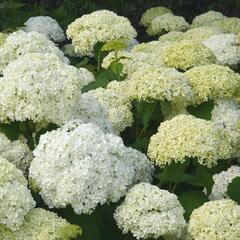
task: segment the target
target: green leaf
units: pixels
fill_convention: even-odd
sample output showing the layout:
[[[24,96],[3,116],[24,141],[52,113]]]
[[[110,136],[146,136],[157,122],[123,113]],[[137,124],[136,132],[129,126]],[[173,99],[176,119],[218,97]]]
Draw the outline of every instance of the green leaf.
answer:
[[[212,187],[214,183],[212,176],[212,174],[208,168],[201,165],[198,165],[196,171],[196,176],[195,181],[192,181],[191,184],[194,185],[204,187],[207,189],[207,193],[210,194],[212,189]]]
[[[0,123],[0,132],[4,133],[9,139],[13,141],[13,140],[17,140],[19,137],[21,133],[19,126],[19,123],[17,122],[11,122],[13,123],[6,124]]]
[[[240,177],[237,177],[232,180],[232,181],[228,186],[228,188],[227,193],[230,198],[239,204],[240,204]]]
[[[199,207],[204,204],[204,203],[208,201],[208,199],[206,195],[203,192],[199,191],[187,191],[180,195],[179,200],[185,211],[184,217],[188,220],[193,210]]]
[[[187,111],[192,115],[198,118],[204,119],[207,120],[211,120],[212,116],[212,111],[214,106],[214,102],[212,101],[208,101],[196,106],[191,106],[187,107]]]
[[[100,87],[101,87],[105,88],[108,84],[110,81],[114,80],[115,76],[113,73],[105,69],[100,69],[102,70],[98,71],[95,77],[96,77],[96,80],[87,85],[83,87],[82,92],[86,92],[90,90],[96,89]]]
[[[159,174],[155,176],[155,177],[159,179],[161,184],[165,184],[171,182],[178,183],[191,180],[193,177],[184,173],[189,165],[190,164],[190,160],[187,160],[183,163],[173,163],[163,169],[162,173]]]
[[[116,76],[116,79],[120,81],[121,79],[122,81],[122,77],[121,77],[123,69],[123,64],[117,61],[113,61],[108,68],[108,70],[112,71]]]
[[[88,57],[84,57],[83,60],[78,63],[75,67],[79,68],[82,67],[83,67],[87,65],[89,61],[89,58]]]

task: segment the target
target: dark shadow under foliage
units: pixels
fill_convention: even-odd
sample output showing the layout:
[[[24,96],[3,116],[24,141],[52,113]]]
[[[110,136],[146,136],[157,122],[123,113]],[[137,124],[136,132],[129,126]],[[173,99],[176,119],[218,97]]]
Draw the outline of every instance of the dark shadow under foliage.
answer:
[[[137,29],[140,37],[141,38],[144,29],[139,28],[139,21],[142,14],[148,8],[161,5],[170,8],[175,14],[184,16],[190,22],[198,14],[211,10],[219,11],[228,16],[240,16],[240,0],[219,0],[215,1],[209,0],[130,0],[64,0],[0,0],[0,31],[8,29],[13,29],[20,26],[31,16],[44,15],[48,15],[54,17],[65,30],[67,25],[80,16],[98,9],[108,9],[113,11],[130,19],[135,28]]]

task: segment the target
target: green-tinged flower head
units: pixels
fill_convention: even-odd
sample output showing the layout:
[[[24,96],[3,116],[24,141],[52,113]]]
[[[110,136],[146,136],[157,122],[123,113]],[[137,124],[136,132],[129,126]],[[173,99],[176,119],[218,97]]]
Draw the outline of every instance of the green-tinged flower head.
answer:
[[[190,218],[188,229],[190,236],[195,240],[236,240],[240,239],[240,206],[235,202],[231,200],[219,200],[215,201],[211,201],[206,203],[197,209],[194,210]]]
[[[230,158],[230,153],[231,149],[229,136],[224,128],[216,127],[214,123],[188,115],[178,115],[170,120],[163,122],[160,126],[157,133],[151,137],[148,152],[150,159],[160,166],[164,166],[173,162],[184,162],[186,158],[196,158],[200,164],[210,167],[216,164],[218,159],[223,159]]]
[[[0,186],[2,186],[8,182],[16,181],[25,186],[27,186],[27,181],[22,172],[18,169],[11,163],[6,160],[5,158],[1,157],[0,158]]]
[[[160,57],[162,52],[164,48],[171,45],[171,42],[169,41],[162,42],[160,41],[152,41],[150,42],[142,43],[135,46],[133,48],[131,52],[137,52],[150,53],[154,53]]]
[[[179,41],[184,39],[184,33],[179,31],[171,31],[167,33],[160,36],[159,39],[160,42],[168,42],[168,41],[172,42]]]
[[[54,213],[40,208],[35,208],[28,213],[25,221],[18,231],[13,232],[16,240],[65,240],[76,239],[76,237],[81,235],[82,232],[80,227],[76,225],[72,225],[65,220]]]
[[[16,240],[16,239],[13,233],[10,229],[6,228],[2,225],[0,225],[0,234],[1,240]]]
[[[190,28],[188,27],[190,26],[183,17],[174,15],[170,13],[169,13],[157,17],[153,19],[150,25],[147,30],[147,33],[151,36],[159,35],[163,34],[167,32],[174,31],[185,31]]]
[[[197,16],[193,19],[191,27],[193,28],[198,27],[204,26],[208,26],[212,25],[212,23],[218,20],[226,18],[225,17],[221,12],[213,11],[208,11],[208,12],[201,14]]]
[[[166,66],[171,67],[185,71],[193,67],[198,66],[204,65],[211,64],[216,62],[216,58],[212,52],[207,48],[201,44],[195,41],[189,40],[181,40],[183,41],[176,42],[169,46],[164,49],[162,54],[163,60],[166,65]]]
[[[201,103],[210,99],[215,100],[223,98],[231,98],[240,84],[240,75],[236,73],[228,67],[219,65],[212,64],[210,65],[195,67],[185,72],[184,74],[189,84],[192,88],[194,95],[194,103]]]
[[[188,85],[186,81],[183,77],[183,74],[174,69],[168,68],[161,68],[154,66],[149,66],[145,68],[140,68],[134,72],[129,80],[128,92],[131,99],[134,99],[146,101],[158,100],[162,101],[166,100],[171,101],[175,101],[178,99],[182,99],[188,101],[191,99],[192,94],[191,89]]]
[[[15,230],[23,223],[25,216],[31,209],[35,207],[35,202],[32,197],[30,192],[27,188],[27,181],[24,176],[22,172],[4,158],[0,157],[0,224],[1,224],[10,229]]]
[[[229,33],[234,33],[236,34],[240,32],[240,18],[234,17],[226,17],[228,18],[224,18],[219,20],[212,23],[212,25],[220,28],[223,29],[224,32]]]
[[[172,13],[172,11],[171,10],[167,8],[162,6],[158,6],[158,7],[151,8],[144,12],[142,16],[140,21],[140,25],[142,25],[146,27],[148,27],[151,23],[153,19],[159,16],[163,15],[167,13]]]
[[[200,43],[205,40],[214,35],[223,33],[224,32],[220,28],[208,26],[202,26],[204,27],[199,27],[191,29],[184,33],[184,39],[188,40],[192,40],[200,42]]]
[[[0,46],[4,44],[6,40],[8,35],[4,33],[1,33],[0,31]]]

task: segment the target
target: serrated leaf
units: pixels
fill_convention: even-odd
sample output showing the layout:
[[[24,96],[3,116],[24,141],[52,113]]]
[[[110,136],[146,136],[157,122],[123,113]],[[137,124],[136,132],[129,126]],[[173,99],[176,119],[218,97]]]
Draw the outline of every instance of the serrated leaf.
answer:
[[[204,203],[208,201],[208,199],[206,195],[203,192],[199,191],[187,191],[180,195],[179,200],[185,211],[184,217],[185,215],[186,220],[188,220],[193,210],[199,207],[204,204]]]
[[[237,177],[232,180],[232,181],[228,186],[228,188],[227,193],[230,198],[239,204],[240,204],[240,177]]]

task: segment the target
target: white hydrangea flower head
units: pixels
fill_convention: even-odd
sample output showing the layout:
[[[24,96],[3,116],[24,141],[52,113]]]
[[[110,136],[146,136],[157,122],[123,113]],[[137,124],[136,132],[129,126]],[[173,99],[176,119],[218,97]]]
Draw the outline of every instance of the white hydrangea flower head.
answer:
[[[117,93],[121,95],[125,95],[125,96],[129,97],[128,88],[129,84],[129,80],[121,81],[113,80],[115,81],[111,81],[107,86],[107,90],[108,89]]]
[[[8,228],[15,230],[23,223],[25,216],[31,209],[35,207],[35,202],[32,197],[30,192],[27,187],[27,181],[20,170],[16,168],[13,164],[9,162],[4,158],[0,157],[0,224],[1,224]]]
[[[205,13],[201,14],[197,16],[193,19],[191,27],[193,28],[197,27],[206,26],[212,25],[212,23],[218,20],[224,19],[225,17],[221,12],[213,11],[212,10]]]
[[[229,98],[233,97],[236,90],[239,86],[240,80],[240,75],[234,72],[233,70],[226,66],[217,65],[212,63],[211,65],[207,65],[203,66],[195,67],[185,72],[184,75],[186,78],[188,83],[191,87],[193,91],[194,95],[194,103],[199,104],[206,101],[210,99],[215,100],[225,98]]]
[[[85,93],[81,95],[79,102],[75,107],[72,114],[71,119],[71,120],[75,119],[79,119],[80,120],[84,123],[93,123],[100,127],[104,132],[112,132],[112,126],[109,120],[108,115],[108,110],[105,105],[101,104],[94,95],[90,93]]]
[[[145,27],[149,27],[149,26],[151,23],[153,19],[157,17],[168,13],[172,13],[172,11],[171,10],[167,8],[162,6],[157,6],[159,7],[154,7],[149,9],[144,12],[140,20],[140,25],[143,25]]]
[[[179,31],[171,31],[167,33],[162,35],[159,37],[159,41],[162,43],[163,42],[169,42],[167,41],[173,42],[183,40],[185,35],[184,34],[183,32]]]
[[[5,42],[1,47],[0,45],[0,72],[1,74],[3,70],[8,64],[10,62],[17,59],[19,57],[28,53],[49,53],[54,54],[60,58],[63,62],[68,63],[69,63],[69,60],[65,57],[64,56],[63,52],[59,50],[60,49],[44,35],[40,33],[36,32],[31,32],[27,33],[23,31],[20,30],[9,35],[8,36]]]
[[[232,157],[237,158],[235,157],[240,157],[240,149],[239,145],[240,139],[240,131],[239,127],[240,119],[240,110],[237,105],[235,101],[231,100],[221,100],[217,101],[212,112],[212,121],[216,124],[226,129],[231,138],[232,143]]]
[[[221,240],[225,240],[227,239],[236,240],[240,238],[240,206],[235,202],[231,200],[217,200],[215,201],[211,201],[206,203],[197,209],[194,210],[190,218],[188,229],[190,236],[195,240],[214,240],[212,239]]]
[[[222,34],[223,33],[223,29],[222,31],[221,28],[214,27],[208,26],[202,26],[204,27],[199,27],[191,29],[190,29],[184,33],[184,39],[197,41],[200,42],[200,43],[214,35]]]
[[[111,89],[97,88],[96,90],[92,90],[88,92],[88,95],[91,95],[95,97],[103,107],[107,110],[108,114],[108,119],[112,126],[113,132],[118,135],[121,132],[127,127],[132,125],[133,119],[133,115],[131,109],[132,109],[132,105],[130,100],[128,96],[112,90]]]
[[[169,192],[165,190],[160,189],[156,186],[152,185],[148,183],[139,183],[130,189],[127,194],[124,201],[116,210],[114,216],[115,219],[119,228],[122,229],[123,233],[132,232],[133,236],[140,239],[158,238],[162,236],[171,239],[170,237],[174,237],[173,239],[177,239],[181,236],[184,229],[186,223],[183,216],[184,210],[179,201],[176,195]]]
[[[215,63],[216,62],[216,58],[212,51],[197,41],[189,40],[183,39],[185,40],[174,42],[169,46],[163,49],[162,56],[163,61],[166,66],[171,67],[185,71],[193,67],[198,66],[206,65]]]
[[[30,17],[24,24],[25,25],[23,28],[24,31],[29,32],[33,31],[41,33],[47,36],[47,37],[55,42],[61,42],[65,40],[65,35],[63,30],[60,26],[56,20],[51,17],[47,16],[38,16],[34,17]]]
[[[225,129],[217,127],[214,123],[188,115],[181,114],[160,124],[157,133],[151,137],[148,149],[148,155],[151,160],[161,167],[172,163],[173,162],[184,162],[186,158],[196,158],[200,164],[210,167],[216,165],[218,160],[230,158],[231,149],[230,138]]]
[[[237,35],[233,34],[216,34],[203,41],[203,44],[213,52],[217,59],[217,63],[222,65],[233,66],[231,67],[237,66],[240,62],[240,50],[239,41]]]
[[[113,12],[106,10],[99,10],[88,14],[84,15],[77,19],[69,25],[66,32],[68,39],[72,39],[72,43],[75,48],[75,52],[79,53],[83,55],[92,55],[95,45],[99,42],[105,43],[114,40],[118,40],[123,39],[127,42],[131,41],[137,36],[137,32],[131,25],[131,24],[127,18],[118,15]]]
[[[20,121],[31,120],[35,122],[47,121],[61,125],[68,119],[73,107],[78,100],[81,94],[81,88],[86,82],[89,77],[89,74],[87,70],[82,71],[70,65],[63,64],[55,54],[45,53],[30,53],[20,57],[15,61],[11,62],[4,70],[3,77],[0,82],[0,121]]]
[[[0,133],[0,156],[7,159],[10,162],[14,164],[17,168],[21,170],[25,173],[30,165],[30,163],[32,159],[32,153],[28,146],[25,138],[23,137],[19,138],[19,140],[12,141],[12,142],[2,133]]]
[[[209,199],[212,200],[218,200],[225,199],[229,199],[229,197],[227,193],[228,187],[228,186],[232,181],[234,178],[239,177],[240,177],[240,167],[235,165],[233,165],[228,169],[217,174],[214,174],[213,177],[214,185],[213,185],[211,194],[209,195]]]
[[[145,155],[134,149],[125,147],[121,138],[112,134],[106,134],[98,127],[94,124],[84,124],[78,121],[70,122],[61,128],[45,134],[41,136],[39,144],[33,153],[35,157],[32,162],[30,168],[30,176],[36,184],[45,202],[50,208],[55,207],[59,208],[71,205],[77,214],[90,213],[96,208],[98,204],[103,204],[109,202],[116,202],[125,195],[126,191],[132,184],[143,181],[151,181],[153,170],[153,166]]]
[[[170,68],[161,68],[153,66],[149,66],[145,68],[140,68],[132,74],[132,75],[129,79],[128,91],[131,99],[136,99],[140,101],[147,101],[158,100],[162,101],[166,100],[171,101],[177,101],[180,99],[187,101],[190,101],[192,96],[192,92],[190,87],[187,83],[186,79],[183,78],[183,74],[174,69]]]
[[[168,13],[157,17],[153,19],[150,25],[147,30],[147,33],[151,36],[160,35],[167,32],[174,31],[179,31],[183,32],[187,30],[190,26],[182,16],[177,16],[172,14],[172,13]]]
[[[25,221],[21,227],[16,231],[12,232],[13,236],[14,236],[13,240],[58,240],[56,239],[67,240],[76,239],[77,236],[81,235],[81,229],[79,226],[70,224],[64,219],[60,217],[55,213],[39,208],[35,208],[28,213]]]
[[[82,84],[83,86],[87,85],[92,82],[95,81],[95,77],[93,73],[87,69],[83,67],[79,67],[81,68],[78,68],[78,72],[81,77]]]

